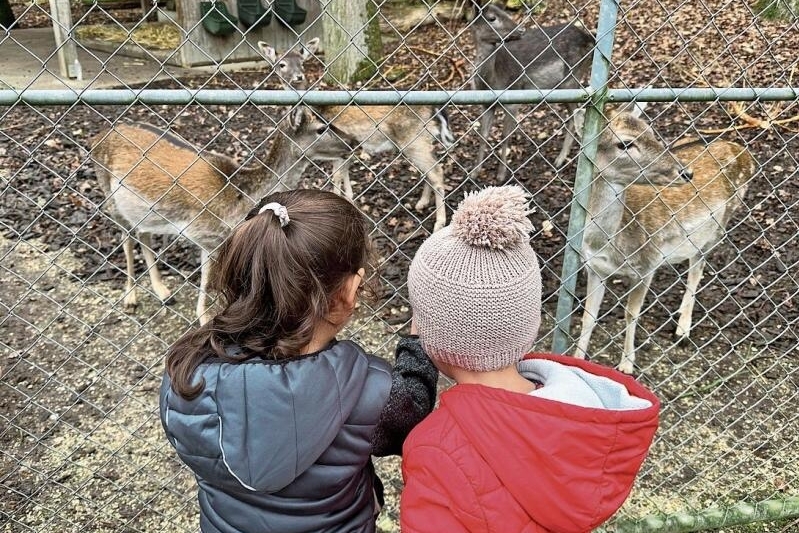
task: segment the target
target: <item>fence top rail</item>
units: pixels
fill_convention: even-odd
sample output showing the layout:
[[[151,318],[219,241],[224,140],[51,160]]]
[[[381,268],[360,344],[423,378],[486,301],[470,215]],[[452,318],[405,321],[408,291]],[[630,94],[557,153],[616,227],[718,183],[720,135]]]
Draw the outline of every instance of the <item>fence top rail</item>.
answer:
[[[10,106],[20,103],[35,105],[71,105],[79,102],[96,105],[124,105],[138,103],[164,105],[183,105],[194,103],[209,105],[240,105],[248,102],[259,105],[293,105],[299,103],[311,105],[395,105],[399,104],[418,105],[481,105],[495,103],[582,102],[589,101],[593,95],[591,89],[520,90],[406,91],[318,91],[215,89],[90,89],[79,91],[69,89],[47,90],[22,89],[0,90],[0,106]],[[675,87],[671,88],[644,88],[608,89],[605,96],[608,102],[645,101],[651,102],[754,101],[799,100],[799,87],[741,88],[732,87],[708,88]]]

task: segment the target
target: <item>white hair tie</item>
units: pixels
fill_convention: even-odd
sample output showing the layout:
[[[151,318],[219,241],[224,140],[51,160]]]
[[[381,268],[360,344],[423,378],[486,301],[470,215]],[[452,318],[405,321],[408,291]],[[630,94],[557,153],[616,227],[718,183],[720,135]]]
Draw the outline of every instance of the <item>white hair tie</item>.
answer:
[[[267,210],[271,210],[279,219],[281,228],[286,226],[290,221],[288,214],[287,208],[281,204],[274,202],[265,204],[259,211],[259,215],[263,213]]]

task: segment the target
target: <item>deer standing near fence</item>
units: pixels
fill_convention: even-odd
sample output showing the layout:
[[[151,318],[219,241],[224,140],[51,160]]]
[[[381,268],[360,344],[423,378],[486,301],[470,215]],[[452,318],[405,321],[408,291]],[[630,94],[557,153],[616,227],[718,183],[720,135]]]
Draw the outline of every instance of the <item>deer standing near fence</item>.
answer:
[[[313,38],[303,45],[300,45],[299,50],[292,48],[279,56],[274,47],[263,41],[258,41],[257,46],[262,56],[270,66],[285,89],[307,90],[307,80],[303,64],[317,52],[319,45],[319,38]]]
[[[454,142],[454,137],[449,128],[448,118],[444,110],[430,106],[386,105],[369,106],[315,106],[314,111],[320,114],[337,127],[358,141],[358,148],[371,155],[392,151],[399,152],[411,163],[424,179],[423,188],[420,198],[414,206],[419,213],[429,205],[434,191],[436,204],[434,232],[446,225],[444,171],[435,153],[435,140],[447,148]],[[279,57],[272,46],[259,41],[259,48],[264,58],[276,71],[284,88],[288,90],[307,90],[307,78],[304,71],[304,63],[318,48],[318,39],[313,39],[306,44],[302,51],[291,49]],[[332,185],[335,192],[353,198],[349,170],[353,153],[333,163]]]
[[[90,155],[95,165],[97,178],[106,198],[102,207],[124,228],[123,245],[127,266],[126,290],[123,305],[128,312],[137,306],[132,233],[137,234],[147,266],[153,290],[164,303],[172,296],[158,270],[151,240],[151,234],[182,235],[201,248],[201,278],[196,311],[201,324],[208,321],[205,302],[212,255],[231,230],[261,198],[270,192],[295,188],[311,159],[322,160],[339,158],[351,152],[355,141],[332,125],[309,114],[306,109],[300,107],[279,123],[270,150],[260,165],[244,166],[226,156],[196,149],[181,139],[152,126],[141,124],[119,124],[93,139]]]
[[[587,221],[583,233],[582,252],[587,280],[586,297],[576,356],[584,358],[588,352],[590,338],[597,319],[608,279],[621,276],[631,282],[625,311],[626,327],[623,353],[618,369],[629,374],[633,374],[635,359],[635,335],[641,308],[655,272],[662,265],[689,262],[685,292],[680,307],[676,336],[680,339],[689,337],[697,287],[701,279],[706,255],[724,237],[729,220],[741,205],[749,182],[756,170],[756,163],[748,151],[738,144],[717,140],[708,144],[695,140],[683,140],[667,151],[647,122],[640,117],[642,108],[611,112],[607,126],[600,137],[596,161],[597,173],[590,192]]]
[[[476,50],[472,80],[473,90],[522,90],[579,89],[588,72],[595,40],[589,32],[576,24],[571,23],[523,29],[501,8],[492,4],[481,6],[476,0],[472,0],[474,15],[470,28]],[[503,181],[507,171],[508,143],[518,125],[519,104],[501,104],[505,115],[505,120],[498,152],[499,160],[498,180]],[[486,105],[480,120],[480,144],[476,163],[468,176],[472,179],[477,179],[485,158],[497,104]],[[577,134],[577,104],[569,103],[570,116],[564,124],[565,136],[561,150],[554,163],[559,169],[565,162]]]

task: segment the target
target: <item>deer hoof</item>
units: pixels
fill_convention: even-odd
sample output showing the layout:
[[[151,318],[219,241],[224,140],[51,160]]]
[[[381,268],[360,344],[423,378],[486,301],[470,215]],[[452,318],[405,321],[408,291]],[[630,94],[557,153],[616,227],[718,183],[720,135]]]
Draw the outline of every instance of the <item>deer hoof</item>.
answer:
[[[678,342],[682,342],[687,339],[688,339],[689,335],[689,328],[686,328],[683,324],[678,323],[674,335]]]
[[[172,298],[172,294],[170,290],[164,286],[154,286],[153,289],[157,296],[160,301],[165,304],[169,302]]]
[[[618,365],[617,369],[621,372],[628,375],[633,375],[634,371],[634,367],[633,362],[628,360],[624,360]]]
[[[123,309],[125,313],[134,313],[138,305],[137,296],[134,290],[128,291],[123,300]]]

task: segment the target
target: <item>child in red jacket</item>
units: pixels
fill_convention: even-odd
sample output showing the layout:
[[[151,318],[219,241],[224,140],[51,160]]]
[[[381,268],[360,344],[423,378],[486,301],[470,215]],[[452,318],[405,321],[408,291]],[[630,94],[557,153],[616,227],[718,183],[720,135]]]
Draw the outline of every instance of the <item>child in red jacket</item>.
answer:
[[[520,187],[490,187],[466,197],[453,216],[451,225],[432,235],[419,249],[409,271],[408,286],[417,331],[423,347],[440,370],[458,383],[440,396],[440,406],[413,430],[403,446],[403,477],[406,485],[401,498],[401,524],[403,532],[541,532],[580,533],[592,530],[610,517],[626,499],[656,431],[659,406],[657,398],[635,380],[612,369],[567,356],[528,354],[539,332],[541,301],[541,280],[536,256],[530,245],[527,197]]]

